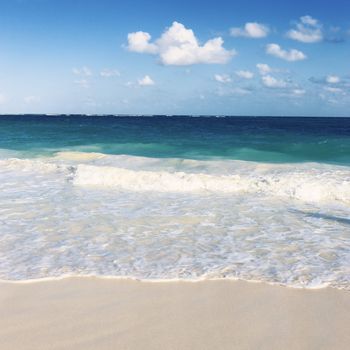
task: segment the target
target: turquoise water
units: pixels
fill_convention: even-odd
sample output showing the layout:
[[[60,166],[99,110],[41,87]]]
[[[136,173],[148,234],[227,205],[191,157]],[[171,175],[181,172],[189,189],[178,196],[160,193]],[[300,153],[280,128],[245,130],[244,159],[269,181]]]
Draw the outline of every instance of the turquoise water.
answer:
[[[207,117],[173,117],[157,116],[153,117],[71,116],[3,116],[0,120],[0,148],[27,152],[28,155],[52,154],[62,150],[73,150],[85,152],[98,152],[117,155],[124,154],[137,156],[169,158],[171,157],[193,159],[221,158],[263,162],[322,162],[338,164],[350,164],[350,118],[279,118],[227,117],[223,118]]]
[[[26,116],[0,116],[0,279],[23,280],[71,275],[90,275],[135,278],[145,280],[232,278],[281,284],[292,287],[317,288],[328,286],[350,290],[350,119],[342,118],[167,117],[63,116]]]

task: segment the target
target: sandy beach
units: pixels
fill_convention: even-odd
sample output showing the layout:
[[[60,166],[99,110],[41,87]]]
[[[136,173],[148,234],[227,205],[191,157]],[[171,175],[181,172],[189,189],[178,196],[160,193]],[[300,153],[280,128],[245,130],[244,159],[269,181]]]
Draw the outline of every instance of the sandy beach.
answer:
[[[0,0],[0,350],[350,350],[350,0],[304,1],[218,0],[214,1]]]
[[[15,283],[1,282],[0,287],[0,350],[79,349],[246,349],[350,349],[350,292],[328,288],[315,290],[295,289],[258,283],[225,280],[198,282],[142,282],[127,280],[91,278],[74,278],[26,283]]]

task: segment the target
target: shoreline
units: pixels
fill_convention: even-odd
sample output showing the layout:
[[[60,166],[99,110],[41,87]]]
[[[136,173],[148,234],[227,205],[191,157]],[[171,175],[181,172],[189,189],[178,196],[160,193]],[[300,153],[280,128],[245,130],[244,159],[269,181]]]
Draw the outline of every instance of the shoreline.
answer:
[[[90,274],[84,275],[73,274],[69,275],[65,275],[49,277],[42,277],[30,279],[14,280],[0,279],[0,285],[3,284],[31,284],[60,281],[68,279],[86,279],[105,280],[126,281],[142,283],[153,283],[157,284],[168,283],[190,283],[217,282],[223,281],[234,282],[240,282],[250,284],[261,284],[271,286],[275,286],[295,290],[313,290],[332,289],[350,292],[350,288],[340,288],[327,284],[311,286],[291,285],[284,284],[280,282],[272,282],[264,280],[245,279],[227,276],[228,277],[218,277],[180,278],[141,278],[129,276],[109,275],[98,275]]]
[[[1,350],[60,349],[190,349],[306,349],[348,349],[350,345],[350,335],[347,328],[350,323],[350,292],[333,288],[303,289],[236,280],[207,280],[194,283],[181,281],[150,283],[130,279],[89,277],[63,277],[59,279],[38,280],[34,283],[0,282],[0,328]]]

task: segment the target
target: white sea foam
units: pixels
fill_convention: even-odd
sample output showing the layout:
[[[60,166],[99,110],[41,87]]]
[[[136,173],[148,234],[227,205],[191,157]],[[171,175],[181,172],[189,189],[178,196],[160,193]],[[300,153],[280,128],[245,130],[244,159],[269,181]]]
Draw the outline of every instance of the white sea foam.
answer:
[[[325,201],[338,201],[350,204],[350,168],[336,166],[315,164],[287,165],[279,165],[229,161],[188,161],[167,159],[163,160],[124,156],[118,157],[108,156],[97,153],[88,154],[81,152],[61,152],[54,157],[46,160],[12,158],[0,161],[0,167],[4,170],[28,171],[42,173],[61,173],[66,176],[73,179],[73,183],[78,186],[92,186],[102,188],[111,188],[129,191],[182,192],[207,192],[224,194],[245,193],[263,193],[273,196],[279,196],[306,201],[316,202]],[[70,164],[54,161],[74,161]],[[224,171],[223,175],[218,175],[218,169]],[[185,171],[176,171],[180,165]],[[117,164],[118,166],[104,165],[107,164]],[[120,167],[124,162],[125,168]],[[134,169],[136,163],[138,170]],[[134,168],[129,168],[131,163]],[[95,165],[89,165],[93,161]],[[150,167],[156,169],[151,171]]]
[[[88,161],[96,159],[100,159],[106,157],[106,155],[101,153],[92,152],[86,153],[88,152],[80,152],[74,151],[76,152],[64,151],[66,152],[61,151],[63,152],[58,152],[56,153],[54,158],[59,160],[78,161]]]
[[[246,185],[241,179],[239,175],[227,177],[219,177],[203,174],[191,174],[183,172],[170,173],[165,171],[137,171],[126,169],[111,167],[101,167],[86,165],[79,165],[77,168],[74,184],[79,185],[91,185],[98,186],[115,187],[131,191],[149,191],[172,192],[189,192],[210,191],[229,192],[234,191],[247,190]]]
[[[258,172],[218,176],[200,173],[171,172],[163,171],[138,171],[113,167],[84,165],[78,165],[73,184],[117,188],[130,191],[188,192],[193,192],[246,193],[263,193],[308,201],[339,201],[350,203],[350,172],[342,170],[334,171],[319,169],[283,171],[276,171],[271,166],[271,171],[263,173]]]
[[[25,172],[48,173],[57,172],[65,169],[66,167],[55,163],[47,162],[40,160],[26,159],[11,158],[7,159],[0,160],[0,167],[1,171],[12,171]]]
[[[0,279],[20,280],[76,274],[85,275],[121,276],[144,279],[171,279],[238,278],[270,282],[309,288],[328,285],[350,289],[350,250],[349,167],[317,164],[267,164],[224,160],[202,161],[178,159],[155,159],[125,156],[89,155],[78,153],[35,159],[20,159],[10,158],[0,160]]]

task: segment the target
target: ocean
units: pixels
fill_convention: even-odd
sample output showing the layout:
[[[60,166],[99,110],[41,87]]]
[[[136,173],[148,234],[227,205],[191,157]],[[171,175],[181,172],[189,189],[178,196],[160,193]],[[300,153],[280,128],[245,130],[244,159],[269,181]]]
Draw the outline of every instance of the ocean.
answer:
[[[193,280],[227,278],[274,283],[292,287],[315,288],[330,286],[335,288],[350,289],[350,118],[149,116],[24,115],[4,116],[0,120],[0,280],[27,280],[75,275],[126,277],[144,280]]]

